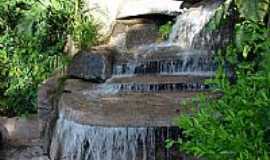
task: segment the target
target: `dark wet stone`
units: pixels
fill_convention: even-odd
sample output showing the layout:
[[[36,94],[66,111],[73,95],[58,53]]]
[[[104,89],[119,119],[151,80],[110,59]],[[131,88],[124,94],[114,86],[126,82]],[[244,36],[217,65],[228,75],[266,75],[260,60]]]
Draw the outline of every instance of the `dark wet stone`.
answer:
[[[68,75],[72,76],[73,77],[87,80],[95,82],[103,82],[107,79],[111,77],[112,71],[112,61],[113,51],[110,49],[102,47],[97,47],[99,48],[95,48],[88,51],[81,51],[74,57],[72,62],[68,70]]]
[[[3,147],[6,142],[8,137],[8,133],[6,129],[1,123],[0,121],[0,149],[3,148]]]

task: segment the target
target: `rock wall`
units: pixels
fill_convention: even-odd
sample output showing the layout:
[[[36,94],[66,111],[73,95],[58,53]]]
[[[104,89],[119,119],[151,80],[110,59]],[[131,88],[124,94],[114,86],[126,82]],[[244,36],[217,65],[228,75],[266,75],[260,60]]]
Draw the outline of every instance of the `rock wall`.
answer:
[[[115,23],[115,20],[130,17],[132,17],[144,15],[155,14],[176,15],[181,12],[180,6],[181,8],[182,1],[166,0],[86,0],[87,8],[88,9],[89,9],[91,13],[100,25],[101,27],[101,32],[105,37],[110,35],[112,31],[112,29]]]

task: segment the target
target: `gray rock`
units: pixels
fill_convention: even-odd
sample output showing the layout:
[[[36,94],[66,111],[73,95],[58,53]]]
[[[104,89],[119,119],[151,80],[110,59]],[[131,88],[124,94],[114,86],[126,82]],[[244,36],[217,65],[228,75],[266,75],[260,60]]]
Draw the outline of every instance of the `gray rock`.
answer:
[[[3,160],[48,160],[50,159],[46,156],[45,156],[43,151],[41,147],[42,146],[36,145],[31,145],[13,146],[9,145],[4,148],[4,149],[0,151],[0,159]]]
[[[48,160],[50,159],[46,156],[41,156],[39,157],[35,157],[30,160]]]
[[[105,47],[98,47],[88,51],[82,51],[75,55],[71,64],[69,67],[68,71],[68,75],[73,76],[71,77],[79,78],[95,82],[103,82],[107,79],[111,77],[112,71],[112,64],[113,52],[112,50]]]
[[[58,114],[57,103],[58,105],[58,98],[62,90],[61,87],[61,82],[60,77],[52,77],[46,81],[42,84],[38,91],[38,112],[39,124],[40,136],[44,150],[46,153],[50,143],[50,139],[52,134],[54,130],[55,121],[56,121]]]
[[[171,15],[176,15],[179,13],[181,13],[181,9],[180,8],[183,2],[182,1],[166,0],[125,0],[127,1],[123,1],[121,6],[119,7],[119,11],[117,15],[117,17],[118,19],[123,18],[135,16],[146,15],[158,14]]]
[[[112,0],[85,0],[88,8],[91,12],[91,14],[97,21],[100,24],[101,28],[101,32],[105,37],[110,35],[116,19],[123,18],[153,14],[173,15],[176,13],[180,13],[181,11],[180,7],[182,3],[182,1],[167,0]]]
[[[8,133],[6,128],[0,123],[0,150],[6,142],[8,138]]]
[[[159,35],[159,26],[153,21],[148,19],[136,18],[138,19],[126,20],[118,20],[115,25],[112,34],[110,41],[110,45],[114,46],[115,47],[119,50],[123,52],[124,51],[125,52],[131,49],[136,48],[141,45],[145,45],[153,43],[158,39]]]
[[[39,137],[38,121],[37,116],[33,115],[34,116],[24,117],[18,117],[10,118],[6,119],[4,126],[5,127],[4,130],[6,130],[8,135],[8,143],[14,145],[18,146],[20,145],[36,143],[38,141]]]

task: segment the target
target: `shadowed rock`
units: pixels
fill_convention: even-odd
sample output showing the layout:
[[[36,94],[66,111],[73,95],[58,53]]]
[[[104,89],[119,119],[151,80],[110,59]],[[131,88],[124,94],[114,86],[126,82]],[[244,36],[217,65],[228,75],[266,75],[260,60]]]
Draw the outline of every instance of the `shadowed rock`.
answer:
[[[0,149],[2,149],[4,145],[7,141],[8,137],[8,133],[6,128],[5,128],[3,124],[0,123]]]
[[[113,52],[111,49],[98,47],[100,48],[94,48],[88,51],[82,51],[80,52],[74,57],[72,62],[68,70],[68,75],[73,76],[71,77],[79,78],[92,81],[95,82],[103,82],[107,79],[111,77],[112,71],[112,64]]]

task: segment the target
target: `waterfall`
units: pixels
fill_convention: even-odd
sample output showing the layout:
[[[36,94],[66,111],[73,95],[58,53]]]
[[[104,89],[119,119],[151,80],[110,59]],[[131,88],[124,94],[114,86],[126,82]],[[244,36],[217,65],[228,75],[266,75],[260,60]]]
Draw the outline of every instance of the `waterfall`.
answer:
[[[140,59],[135,62],[124,63],[120,64],[115,64],[113,67],[113,74],[116,76],[123,76],[143,74],[150,74],[173,75],[190,75],[213,76],[217,67],[215,63],[213,63],[213,58],[204,54],[198,54],[188,55],[180,54],[180,55],[172,57],[160,58],[156,59],[152,58],[149,60]]]
[[[114,127],[92,126],[78,124],[68,120],[64,119],[63,115],[61,115],[57,122],[53,140],[52,141],[50,154],[52,160],[156,160],[156,157],[158,154],[158,158],[171,159],[168,151],[167,151],[162,147],[165,140],[170,137],[175,136],[179,134],[179,130],[175,128],[164,127],[163,129],[157,129],[153,127],[131,128],[133,127]]]
[[[213,51],[205,48],[194,48],[193,43],[200,36],[207,36],[208,34],[202,32],[208,22],[214,15],[222,0],[207,0],[185,11],[178,17],[167,42],[148,45],[143,45],[132,51],[132,54],[118,53],[110,65],[110,69],[112,72],[112,77],[102,84],[91,83],[91,87],[84,89],[66,92],[61,95],[59,103],[59,117],[55,126],[50,148],[50,155],[52,160],[160,160],[170,160],[177,159],[185,160],[189,159],[183,154],[174,154],[174,150],[167,150],[164,146],[164,141],[169,138],[176,140],[181,133],[180,129],[174,126],[172,120],[175,116],[179,115],[178,108],[181,100],[189,100],[198,92],[207,91],[212,86],[204,84],[204,80],[215,75],[217,65],[213,59]],[[120,123],[126,121],[130,123]]]
[[[205,27],[206,25],[214,15],[215,14],[218,7],[221,3],[223,1],[219,0],[211,0],[206,4],[208,5],[203,4],[196,7],[193,7],[187,10],[182,14],[178,16],[175,24],[173,27],[172,32],[169,37],[169,43],[175,43],[181,47],[184,48],[192,48],[194,39]]]

